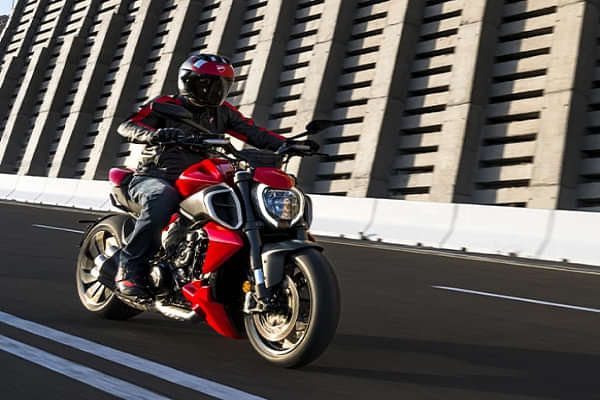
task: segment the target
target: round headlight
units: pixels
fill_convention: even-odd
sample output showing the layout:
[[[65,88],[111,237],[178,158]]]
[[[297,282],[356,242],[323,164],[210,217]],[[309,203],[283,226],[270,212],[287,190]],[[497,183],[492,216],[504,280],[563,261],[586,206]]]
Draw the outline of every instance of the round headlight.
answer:
[[[292,226],[299,221],[303,214],[305,204],[303,194],[295,188],[288,190],[276,189],[261,184],[257,188],[256,198],[263,217],[268,222],[275,227],[288,226]]]

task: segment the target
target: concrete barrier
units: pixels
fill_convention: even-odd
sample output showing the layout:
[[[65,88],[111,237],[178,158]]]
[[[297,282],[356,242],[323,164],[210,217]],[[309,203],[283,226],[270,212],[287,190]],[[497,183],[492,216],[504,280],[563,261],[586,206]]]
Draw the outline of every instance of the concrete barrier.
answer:
[[[550,233],[547,242],[538,256],[541,259],[549,260],[566,261],[577,263],[593,265],[600,265],[600,213],[563,211],[554,211],[553,216],[550,222]]]
[[[363,238],[362,234],[368,227],[368,223],[372,218],[375,206],[375,199],[365,198],[355,198],[335,196],[314,195],[310,195],[313,202],[313,223],[311,229],[313,233],[318,235],[359,239]]]
[[[21,178],[17,182],[15,188],[11,193],[6,196],[7,199],[29,203],[40,203],[39,200],[48,181],[46,177],[28,177],[30,176]]]
[[[443,249],[464,250],[468,252],[510,255],[544,260],[572,262],[600,266],[600,240],[596,230],[600,223],[600,213],[528,209],[462,204],[431,203],[381,199],[311,195],[314,207],[314,219],[311,231],[317,235],[347,238]],[[100,211],[118,210],[113,208],[108,197],[112,185],[107,181],[99,181],[21,176],[0,173],[0,199],[61,206]]]
[[[20,176],[9,174],[0,174],[0,199],[6,199],[15,189]]]
[[[552,210],[545,210],[491,206],[459,204],[457,208],[457,214],[448,239],[440,246],[446,249],[463,250],[470,252],[499,254],[506,255],[516,255],[522,257],[536,257],[547,238]]]
[[[79,182],[80,181],[75,179],[55,178],[47,178],[48,182],[40,198],[40,202],[43,204],[62,206],[71,206],[75,202],[71,202],[75,195]]]
[[[371,221],[365,235],[366,239],[398,244],[439,248],[447,238],[456,212],[457,204],[415,202],[396,200],[376,199],[374,216]]]
[[[102,211],[109,211],[111,208],[111,204],[109,199],[109,195],[111,188],[110,182],[106,181],[80,180],[71,199],[67,201],[66,205],[72,207]]]

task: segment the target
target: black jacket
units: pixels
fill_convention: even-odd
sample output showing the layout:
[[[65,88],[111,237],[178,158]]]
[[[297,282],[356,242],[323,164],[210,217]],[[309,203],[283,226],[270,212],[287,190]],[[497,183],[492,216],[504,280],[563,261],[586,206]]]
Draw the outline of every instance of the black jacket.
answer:
[[[209,154],[179,145],[159,145],[150,143],[155,130],[161,128],[179,128],[189,135],[198,134],[196,130],[182,123],[163,118],[151,110],[151,102],[180,104],[193,113],[195,121],[212,132],[219,133],[227,133],[258,148],[277,150],[286,139],[281,136],[255,125],[254,121],[245,117],[234,107],[226,102],[217,107],[198,107],[194,106],[180,96],[163,96],[155,99],[129,118],[119,126],[118,133],[132,143],[146,144],[142,153],[142,158],[139,163],[136,174],[163,178],[173,183],[184,169],[193,164],[201,161],[209,156]]]

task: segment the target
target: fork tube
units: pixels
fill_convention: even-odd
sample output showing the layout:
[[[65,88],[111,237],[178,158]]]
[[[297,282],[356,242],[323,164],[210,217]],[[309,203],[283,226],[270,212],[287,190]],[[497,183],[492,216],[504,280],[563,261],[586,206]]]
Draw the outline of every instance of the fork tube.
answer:
[[[245,216],[246,216],[243,230],[247,237],[250,245],[250,265],[253,273],[256,293],[258,299],[263,299],[268,297],[268,291],[265,286],[264,277],[262,266],[262,260],[260,252],[262,245],[260,234],[260,229],[262,222],[257,219],[253,208],[250,191],[250,184],[252,180],[252,173],[245,171],[238,171],[235,175],[234,181],[240,192],[244,206]]]

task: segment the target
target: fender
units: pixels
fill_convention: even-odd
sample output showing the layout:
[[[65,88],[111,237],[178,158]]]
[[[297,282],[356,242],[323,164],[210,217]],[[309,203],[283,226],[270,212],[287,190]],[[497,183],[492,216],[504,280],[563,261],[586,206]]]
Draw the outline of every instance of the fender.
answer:
[[[261,254],[263,270],[265,281],[265,286],[268,288],[274,286],[282,281],[284,274],[285,258],[289,255],[300,251],[307,248],[314,248],[322,252],[322,247],[310,241],[294,240],[265,244],[262,249],[262,254]]]

